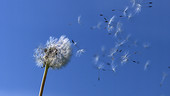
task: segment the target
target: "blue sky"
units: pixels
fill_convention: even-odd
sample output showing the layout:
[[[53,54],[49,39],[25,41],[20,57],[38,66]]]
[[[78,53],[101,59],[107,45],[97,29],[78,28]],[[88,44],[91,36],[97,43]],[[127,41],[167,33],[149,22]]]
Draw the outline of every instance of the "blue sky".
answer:
[[[0,0],[0,42],[1,46],[0,48],[1,52],[0,56],[1,60],[0,75],[0,96],[34,96],[38,95],[39,90],[44,69],[37,67],[33,55],[35,47],[36,48],[41,44],[45,44],[51,35],[52,36],[58,38],[62,35],[66,35],[71,40],[75,40],[78,44],[80,48],[83,48],[87,51],[79,57],[75,57],[76,49],[73,45],[74,53],[70,61],[67,66],[60,70],[49,70],[44,91],[44,96],[170,96],[170,75],[170,69],[168,69],[169,64],[170,44],[170,26],[170,11],[169,0],[153,0],[153,8],[148,8],[147,0],[143,1],[141,12],[129,19],[126,18],[120,19],[123,25],[122,31],[126,34],[131,34],[130,40],[139,40],[138,47],[129,48],[125,47],[121,48],[124,50],[136,51],[139,53],[133,57],[141,62],[137,64],[130,62],[121,66],[114,72],[108,71],[100,73],[101,80],[98,80],[98,71],[94,66],[94,54],[101,54],[101,47],[104,46],[107,53],[115,45],[113,36],[109,36],[106,29],[104,29],[105,25],[103,17],[99,16],[101,13],[109,19],[110,18],[117,13],[112,12],[112,9],[117,9],[121,10],[130,5],[129,0]],[[147,60],[151,61],[149,69],[144,72],[144,65]],[[92,30],[89,27],[95,26],[98,22],[102,22],[101,28]],[[163,83],[162,87],[160,87],[163,72],[168,74]],[[150,42],[150,48],[143,48],[142,46],[144,42]],[[79,25],[77,21],[78,16],[81,16],[81,22]]]

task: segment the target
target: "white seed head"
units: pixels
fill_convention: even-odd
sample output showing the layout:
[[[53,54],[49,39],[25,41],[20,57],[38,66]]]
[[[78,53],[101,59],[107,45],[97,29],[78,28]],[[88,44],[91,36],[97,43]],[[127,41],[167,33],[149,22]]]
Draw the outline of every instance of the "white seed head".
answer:
[[[50,66],[48,67],[55,68],[53,69],[58,68],[58,69],[67,64],[70,59],[72,52],[71,43],[68,38],[64,38],[66,37],[62,35],[59,39],[59,41],[57,38],[51,37],[50,38],[47,42],[45,46],[44,47],[42,46],[38,47],[35,51],[34,56],[36,60],[37,64],[37,66],[43,67],[44,66],[47,64]]]

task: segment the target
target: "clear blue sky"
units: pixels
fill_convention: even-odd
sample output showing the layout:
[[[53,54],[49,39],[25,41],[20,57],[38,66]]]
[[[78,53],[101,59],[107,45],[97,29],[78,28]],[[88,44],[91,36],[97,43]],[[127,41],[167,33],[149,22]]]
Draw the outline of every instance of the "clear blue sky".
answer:
[[[104,29],[91,30],[90,27],[95,25],[99,22],[105,20],[98,15],[101,13],[110,18],[115,14],[110,10],[115,9],[124,9],[129,4],[129,0],[0,0],[0,42],[1,46],[0,49],[1,53],[0,56],[1,60],[0,69],[0,96],[36,96],[38,95],[42,77],[44,69],[37,67],[33,57],[34,49],[41,44],[45,44],[49,37],[49,36],[53,36],[57,38],[64,34],[69,38],[78,42],[80,47],[85,49],[86,53],[79,57],[76,57],[74,53],[71,60],[67,66],[60,70],[54,70],[50,69],[47,76],[47,79],[44,91],[44,96],[170,96],[170,69],[167,68],[170,66],[170,49],[170,17],[170,0],[153,0],[153,8],[147,8],[148,4],[143,3],[141,12],[133,17],[129,20],[122,20],[123,26],[123,31],[131,34],[132,39],[136,39],[140,42],[139,46],[141,46],[143,42],[148,42],[152,45],[147,49],[137,48],[140,54],[138,54],[136,58],[140,60],[141,64],[128,63],[118,69],[115,73],[107,71],[105,72],[101,72],[101,80],[97,81],[98,75],[98,71],[94,68],[93,55],[100,52],[101,46],[106,46],[106,49],[113,47],[112,38],[107,35],[107,31]],[[145,71],[143,70],[146,59],[151,61],[149,70]],[[163,72],[169,74],[163,83],[161,88],[160,84]],[[77,17],[81,15],[81,24],[77,24]],[[134,47],[129,50],[136,50]]]

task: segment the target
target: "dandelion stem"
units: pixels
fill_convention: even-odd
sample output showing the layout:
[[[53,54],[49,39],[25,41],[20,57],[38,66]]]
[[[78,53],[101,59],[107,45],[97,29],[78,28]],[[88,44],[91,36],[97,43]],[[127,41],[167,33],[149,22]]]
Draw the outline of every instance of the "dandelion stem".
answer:
[[[45,68],[43,77],[40,89],[39,94],[39,96],[42,96],[44,87],[47,74],[49,66],[48,65],[47,63]]]

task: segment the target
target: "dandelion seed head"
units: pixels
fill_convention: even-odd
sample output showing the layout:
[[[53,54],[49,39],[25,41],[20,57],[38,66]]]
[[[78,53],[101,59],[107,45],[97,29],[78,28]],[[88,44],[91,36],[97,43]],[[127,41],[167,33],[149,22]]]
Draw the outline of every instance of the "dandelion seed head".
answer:
[[[63,34],[59,39],[59,41],[57,38],[51,37],[50,38],[47,42],[45,46],[46,47],[43,47],[41,46],[36,49],[34,55],[35,58],[37,63],[37,66],[43,67],[44,65],[48,64],[48,66],[55,69],[56,68],[60,69],[63,66],[67,64],[70,59],[72,51],[71,44],[71,43],[68,38],[66,38]]]

